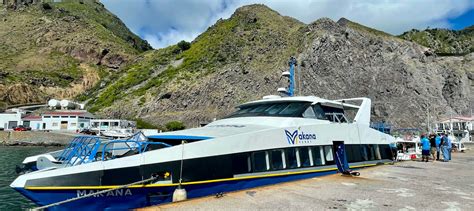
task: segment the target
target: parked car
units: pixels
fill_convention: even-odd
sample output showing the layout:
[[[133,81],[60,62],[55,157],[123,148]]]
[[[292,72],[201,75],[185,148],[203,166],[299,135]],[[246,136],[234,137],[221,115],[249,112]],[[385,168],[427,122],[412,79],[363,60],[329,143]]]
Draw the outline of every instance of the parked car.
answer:
[[[85,128],[81,130],[80,133],[90,135],[96,135],[96,132],[93,131],[89,129]]]
[[[31,127],[26,127],[22,125],[20,125],[18,126],[13,128],[14,131],[30,131],[31,129]]]

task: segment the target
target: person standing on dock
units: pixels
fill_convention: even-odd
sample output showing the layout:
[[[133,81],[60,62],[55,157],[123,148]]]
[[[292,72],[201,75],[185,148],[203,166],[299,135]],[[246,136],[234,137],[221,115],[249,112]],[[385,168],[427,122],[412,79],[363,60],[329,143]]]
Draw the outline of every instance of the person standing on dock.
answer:
[[[447,144],[448,150],[447,148],[448,152],[448,160],[451,160],[452,142],[452,138],[449,137],[450,133],[447,133],[446,136]]]
[[[443,160],[444,162],[448,162],[449,161],[448,148],[448,142],[447,137],[443,132],[441,135],[441,147],[443,155]]]
[[[436,162],[436,157],[435,155],[437,150],[436,147],[436,139],[435,134],[430,134],[429,138],[430,144],[430,153],[434,163],[435,160]]]
[[[424,134],[422,135],[421,136],[422,153],[422,161],[428,162],[430,154],[430,141],[427,139],[425,134]]]
[[[440,156],[440,152],[441,136],[440,138],[439,134],[436,134],[435,140],[436,152],[436,160],[439,160]]]

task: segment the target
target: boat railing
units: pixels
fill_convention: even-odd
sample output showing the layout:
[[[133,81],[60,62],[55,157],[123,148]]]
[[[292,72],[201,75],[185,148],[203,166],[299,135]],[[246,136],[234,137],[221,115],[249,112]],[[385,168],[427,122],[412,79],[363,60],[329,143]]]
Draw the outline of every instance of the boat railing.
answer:
[[[325,114],[327,117],[331,122],[342,123],[347,123],[349,122],[345,115],[343,114],[345,113],[339,113],[333,112],[335,113],[325,113]]]
[[[65,150],[59,155],[57,160],[64,164],[66,167],[94,161],[95,155],[100,147],[102,141],[98,137],[92,136],[78,136],[73,139]]]
[[[115,140],[107,143],[103,146],[101,153],[101,160],[104,161],[136,154],[140,154],[149,150],[153,150],[167,147],[171,147],[171,145],[161,142],[147,142],[131,140]]]

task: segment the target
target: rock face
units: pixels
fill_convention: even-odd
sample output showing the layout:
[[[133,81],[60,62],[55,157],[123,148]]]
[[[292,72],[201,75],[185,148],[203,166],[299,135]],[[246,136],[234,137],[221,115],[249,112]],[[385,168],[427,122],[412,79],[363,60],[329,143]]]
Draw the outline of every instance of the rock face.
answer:
[[[303,94],[314,94],[327,98],[342,98],[364,96],[370,97],[373,102],[373,120],[380,121],[384,120],[401,127],[419,126],[426,118],[429,111],[431,116],[440,117],[450,112],[458,112],[467,111],[472,108],[473,92],[471,85],[472,81],[467,76],[467,72],[473,72],[473,64],[472,56],[445,58],[447,57],[426,56],[426,48],[419,45],[392,37],[379,36],[350,28],[327,19],[321,19],[306,27],[309,33],[319,31],[318,37],[309,40],[304,52],[300,54]]]
[[[120,92],[120,98],[111,98],[103,91],[99,91],[97,101],[92,100],[90,105],[105,105],[101,102],[109,102],[108,106],[98,107],[101,115],[113,117],[142,118],[156,124],[163,124],[172,120],[182,120],[189,126],[196,126],[200,123],[223,117],[233,111],[233,107],[246,101],[261,99],[263,95],[276,94],[276,89],[282,85],[278,75],[286,69],[289,56],[294,55],[298,57],[301,94],[318,96],[331,99],[357,97],[371,97],[373,104],[373,121],[387,121],[399,127],[422,127],[428,114],[437,119],[451,112],[458,113],[466,112],[473,108],[473,55],[454,57],[440,57],[431,52],[428,48],[352,22],[346,19],[336,22],[329,19],[321,19],[306,25],[288,17],[284,17],[262,5],[252,5],[239,8],[230,19],[219,21],[195,40],[192,44],[190,50],[166,56],[165,65],[151,62],[145,58],[135,62],[145,63],[161,71],[155,72],[156,78],[147,78],[131,85]],[[178,68],[168,68],[176,59],[185,59]],[[129,69],[122,78],[137,74],[134,69]],[[124,79],[114,84],[123,87]]]

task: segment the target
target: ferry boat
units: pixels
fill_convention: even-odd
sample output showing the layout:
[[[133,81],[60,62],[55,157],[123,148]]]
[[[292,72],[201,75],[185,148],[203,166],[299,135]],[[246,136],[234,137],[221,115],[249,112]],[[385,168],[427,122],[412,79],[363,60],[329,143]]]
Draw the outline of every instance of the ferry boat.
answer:
[[[194,198],[278,183],[315,177],[370,166],[391,162],[393,155],[389,144],[395,140],[392,136],[370,128],[371,99],[367,98],[360,98],[329,100],[313,96],[299,96],[283,97],[271,96],[264,99],[250,102],[238,106],[236,111],[225,118],[213,122],[203,127],[155,134],[146,137],[139,133],[129,140],[110,140],[104,141],[97,137],[90,136],[76,137],[66,149],[52,153],[27,158],[26,165],[30,172],[21,175],[9,185],[39,206],[48,205],[75,198],[82,198],[50,207],[51,210],[84,209],[102,210],[107,209],[130,209],[171,202],[176,189],[184,189],[187,193],[187,198]],[[113,189],[105,194],[99,191]],[[94,196],[83,198],[89,194],[95,194]],[[148,182],[138,184],[139,180]]]

